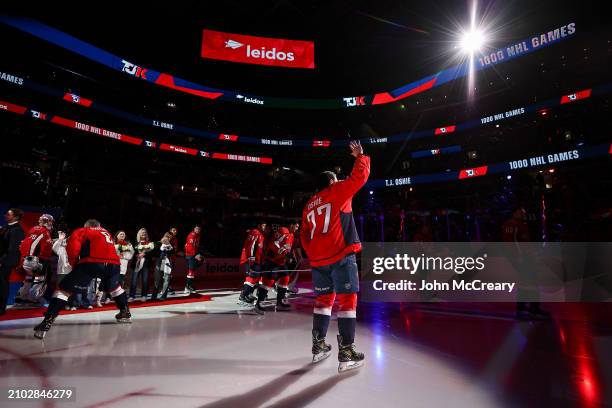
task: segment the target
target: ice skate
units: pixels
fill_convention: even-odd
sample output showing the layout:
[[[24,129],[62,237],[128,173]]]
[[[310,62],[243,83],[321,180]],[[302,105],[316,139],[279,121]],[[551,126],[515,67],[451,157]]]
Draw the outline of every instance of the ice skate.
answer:
[[[256,313],[260,315],[264,315],[265,314],[265,310],[262,306],[260,302],[257,302],[254,307],[253,309],[255,312]]]
[[[337,336],[339,349],[338,354],[338,362],[339,360],[338,372],[340,373],[361,367],[364,363],[364,353],[359,352],[355,350],[355,344],[342,345],[342,337],[339,335]]]
[[[312,332],[312,355],[313,353],[312,363],[317,363],[325,359],[331,355],[332,345],[325,343],[325,338],[321,339],[318,332],[313,329]]]
[[[36,326],[35,325],[34,332],[34,336],[39,339],[43,339],[48,331],[49,331],[56,317],[47,317],[45,316],[42,322]]]
[[[256,299],[257,298],[251,297],[245,297],[242,293],[239,297],[239,301],[238,304],[242,306],[247,306],[252,307]]]
[[[276,303],[276,311],[289,311],[291,310],[291,306],[288,301],[287,299],[282,299]]]
[[[124,307],[126,308],[121,309],[119,313],[115,315],[115,317],[117,321],[117,323],[131,323],[131,314],[128,307]]]

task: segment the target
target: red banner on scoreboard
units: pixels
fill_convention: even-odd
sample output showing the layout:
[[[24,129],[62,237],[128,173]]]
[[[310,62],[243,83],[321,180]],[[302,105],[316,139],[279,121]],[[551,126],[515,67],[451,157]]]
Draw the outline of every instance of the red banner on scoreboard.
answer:
[[[452,133],[455,131],[456,127],[455,125],[451,125],[453,126],[449,126],[436,128],[434,133],[435,135],[439,135],[443,134]]]
[[[238,135],[226,134],[219,134],[218,140],[228,141],[235,142],[239,139]]]
[[[174,144],[161,143],[159,148],[161,149],[159,150],[170,151],[185,154],[192,155],[194,156],[198,154],[198,150],[196,149],[181,146],[173,145]]]
[[[330,147],[331,145],[331,141],[329,140],[314,140],[312,146],[315,147]]]
[[[0,109],[19,114],[24,115],[27,109],[27,108],[22,106],[16,105],[8,102],[2,101],[0,101]]]
[[[218,153],[213,153],[212,156],[213,159],[228,160],[240,161],[267,164],[272,164],[272,158],[241,155],[236,154]]]
[[[252,36],[228,33],[204,29],[201,53],[203,58],[220,60],[243,63],[294,68],[315,69],[314,54],[314,42]]]
[[[137,145],[142,145],[143,139],[127,135],[91,125],[58,116],[53,116],[51,120],[52,123],[72,128],[105,137],[114,139],[126,143]]]
[[[63,100],[73,103],[81,105],[86,107],[90,107],[92,105],[93,101],[89,99],[81,97],[79,95],[72,93],[65,93]]]
[[[590,98],[592,89],[587,89],[571,94],[562,96],[561,101],[560,99],[560,104],[564,104],[573,102],[579,100]]]
[[[461,170],[459,175],[459,179],[463,179],[475,177],[478,177],[486,175],[488,170],[488,166],[480,166],[482,167],[478,167],[469,169],[465,169]]]

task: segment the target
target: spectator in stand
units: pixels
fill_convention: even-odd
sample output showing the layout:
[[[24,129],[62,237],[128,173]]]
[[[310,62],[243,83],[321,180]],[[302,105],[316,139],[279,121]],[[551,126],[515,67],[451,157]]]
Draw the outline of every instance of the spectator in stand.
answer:
[[[185,293],[193,293],[197,290],[193,287],[193,283],[195,276],[195,271],[203,259],[203,258],[200,252],[200,239],[201,227],[197,224],[188,236],[185,245],[185,257],[187,261],[188,270],[186,280]]]
[[[149,241],[149,237],[146,228],[141,228],[137,233],[135,250],[136,254],[136,259],[131,281],[129,293],[129,301],[133,301],[135,298],[139,274],[141,278],[141,292],[142,300],[146,301],[148,294],[148,277],[151,264],[152,252],[155,246],[153,242]]]
[[[10,208],[5,215],[5,219],[8,225],[4,228],[0,229],[0,315],[5,315],[9,292],[9,279],[11,272],[20,262],[20,251],[19,249],[21,242],[24,238],[24,233],[23,229],[19,223],[23,215],[23,211],[15,208]]]

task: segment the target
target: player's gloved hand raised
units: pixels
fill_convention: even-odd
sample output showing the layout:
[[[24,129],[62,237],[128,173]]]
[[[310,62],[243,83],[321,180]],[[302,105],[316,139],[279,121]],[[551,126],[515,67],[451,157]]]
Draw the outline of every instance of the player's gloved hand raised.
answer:
[[[203,261],[203,256],[199,254],[198,253],[195,257],[195,259],[199,262]]]
[[[355,157],[357,157],[365,152],[363,152],[363,147],[361,146],[360,141],[356,140],[358,141],[351,141],[349,145],[351,151],[351,155]]]

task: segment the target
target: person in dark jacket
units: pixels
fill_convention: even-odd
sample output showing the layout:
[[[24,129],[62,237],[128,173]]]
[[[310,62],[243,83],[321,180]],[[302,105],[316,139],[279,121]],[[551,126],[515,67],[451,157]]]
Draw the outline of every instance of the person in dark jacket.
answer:
[[[22,210],[14,208],[10,208],[5,215],[5,219],[8,225],[4,228],[0,229],[0,315],[5,314],[9,291],[9,279],[12,269],[20,263],[20,252],[19,248],[21,243],[25,236],[24,231],[19,222],[24,214]]]

